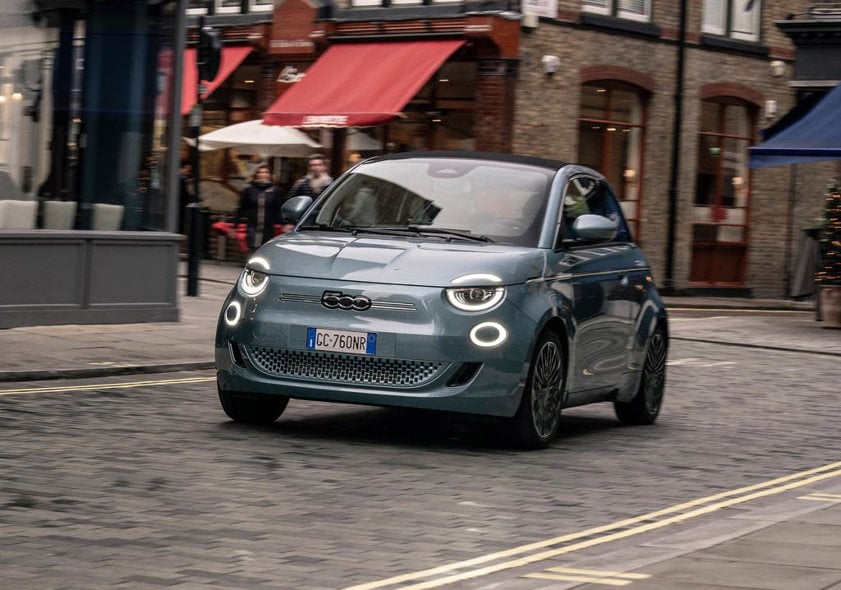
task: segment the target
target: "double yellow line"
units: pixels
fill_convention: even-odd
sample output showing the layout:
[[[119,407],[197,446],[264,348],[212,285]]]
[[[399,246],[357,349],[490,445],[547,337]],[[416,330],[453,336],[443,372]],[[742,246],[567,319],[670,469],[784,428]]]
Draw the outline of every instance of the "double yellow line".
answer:
[[[613,523],[525,545],[463,561],[345,588],[344,590],[373,590],[389,587],[402,590],[423,590],[445,586],[528,565],[591,547],[608,543],[709,514],[728,507],[792,490],[825,480],[841,476],[841,462],[837,462],[753,485],[720,493]]]

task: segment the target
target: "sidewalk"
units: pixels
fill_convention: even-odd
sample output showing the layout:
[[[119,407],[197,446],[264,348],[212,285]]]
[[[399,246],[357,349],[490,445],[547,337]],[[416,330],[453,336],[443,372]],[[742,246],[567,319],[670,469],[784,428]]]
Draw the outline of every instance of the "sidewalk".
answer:
[[[213,368],[213,342],[217,318],[224,298],[237,279],[241,268],[239,264],[202,261],[199,268],[198,296],[186,296],[186,264],[182,261],[178,288],[180,321],[167,323],[51,326],[36,326],[0,330],[0,350],[4,350],[0,382],[101,376],[108,375],[207,369]],[[772,300],[687,297],[667,297],[666,302],[671,310],[700,310],[672,316],[671,335],[675,338],[841,355],[841,331],[825,329],[814,318],[814,303]]]

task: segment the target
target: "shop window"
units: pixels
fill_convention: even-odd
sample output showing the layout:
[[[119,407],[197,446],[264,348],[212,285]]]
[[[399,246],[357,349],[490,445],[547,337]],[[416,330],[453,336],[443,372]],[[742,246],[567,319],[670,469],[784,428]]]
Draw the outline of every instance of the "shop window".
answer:
[[[443,65],[437,74],[433,76],[404,108],[404,116],[389,125],[388,142],[395,151],[427,149],[474,149],[474,127],[475,123],[477,70],[474,62],[448,62]]]
[[[704,0],[703,32],[709,34],[732,37],[734,39],[753,41],[758,41],[760,36],[761,0]]]
[[[651,21],[651,0],[583,0],[582,5],[582,10],[593,13],[616,16],[620,18],[643,21]]]
[[[710,100],[702,102],[700,129],[698,140],[698,159],[696,180],[694,222],[699,223],[711,223],[738,226],[745,225],[748,200],[748,147],[752,144],[753,128],[751,109],[748,105],[733,101],[723,102]],[[739,237],[744,233],[740,230],[732,229],[725,233],[732,237]]]
[[[579,137],[578,162],[601,172],[617,191],[623,211],[634,231],[638,236],[641,204],[642,164],[644,160],[646,105],[645,95],[636,87],[626,83],[603,81],[585,84],[582,88],[579,127]]]
[[[691,283],[708,286],[744,285],[748,245],[750,181],[748,165],[748,149],[754,135],[756,107],[738,99],[721,97],[702,101],[699,125],[697,167],[693,213],[693,227],[692,231],[693,253],[690,278]]]

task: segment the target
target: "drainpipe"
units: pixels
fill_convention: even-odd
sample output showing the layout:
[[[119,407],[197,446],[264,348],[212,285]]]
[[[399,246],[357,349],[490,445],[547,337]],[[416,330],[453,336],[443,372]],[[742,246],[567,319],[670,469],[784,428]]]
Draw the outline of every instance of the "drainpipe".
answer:
[[[687,0],[680,0],[680,17],[674,101],[674,113],[672,139],[671,169],[668,196],[668,229],[666,249],[666,270],[663,292],[670,295],[674,293],[674,272],[675,242],[677,218],[678,195],[682,118],[686,37]]]

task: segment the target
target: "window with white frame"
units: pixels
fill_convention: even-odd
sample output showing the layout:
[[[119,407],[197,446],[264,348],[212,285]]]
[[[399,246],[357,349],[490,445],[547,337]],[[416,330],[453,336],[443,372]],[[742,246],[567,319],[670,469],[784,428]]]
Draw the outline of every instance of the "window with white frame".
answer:
[[[215,13],[222,14],[241,13],[243,8],[242,0],[207,0],[188,0],[187,5],[187,13],[191,15],[198,15],[207,14],[208,4],[212,4]],[[273,10],[274,6],[275,0],[247,0],[245,6],[246,12],[267,12]]]
[[[385,7],[405,5],[420,5],[424,4],[424,0],[390,0],[387,2],[384,0],[344,0],[344,4],[349,7]],[[457,4],[461,2],[461,0],[430,0],[430,4]]]
[[[582,11],[615,16],[620,18],[643,21],[651,21],[651,0],[582,0]]]
[[[731,37],[735,39],[751,41],[758,41],[760,37],[761,0],[704,0],[703,29],[704,33]]]
[[[273,10],[274,6],[274,0],[249,0],[249,7],[250,11],[254,12],[265,11],[269,11]]]

